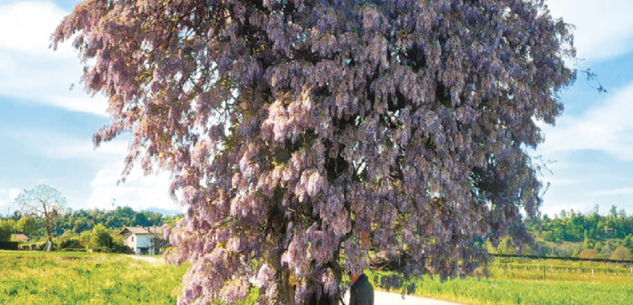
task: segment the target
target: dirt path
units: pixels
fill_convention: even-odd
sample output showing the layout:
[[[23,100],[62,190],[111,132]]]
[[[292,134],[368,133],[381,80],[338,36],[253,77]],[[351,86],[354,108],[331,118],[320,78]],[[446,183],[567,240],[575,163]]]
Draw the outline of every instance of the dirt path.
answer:
[[[375,291],[375,297],[374,304],[377,305],[458,305],[458,303],[454,303],[426,298],[407,296],[403,299],[400,294],[377,291]],[[131,255],[126,255],[133,259],[142,261],[150,263],[164,263],[163,258],[145,256]],[[349,299],[349,295],[345,295],[345,301],[347,302]]]
[[[163,258],[153,257],[148,256],[130,255],[126,255],[129,257],[133,259],[142,261],[150,263],[164,263],[164,262]]]
[[[445,301],[426,298],[410,296],[407,296],[403,299],[401,295],[397,293],[391,293],[387,292],[375,291],[374,294],[374,304],[377,305],[459,305],[458,303],[454,303]],[[344,301],[347,303],[349,300],[349,294],[345,294]]]
[[[401,295],[399,294],[384,292],[375,291],[375,296],[374,304],[377,305],[440,305],[454,305],[459,304],[445,301],[437,300],[426,298],[407,296],[403,299]]]

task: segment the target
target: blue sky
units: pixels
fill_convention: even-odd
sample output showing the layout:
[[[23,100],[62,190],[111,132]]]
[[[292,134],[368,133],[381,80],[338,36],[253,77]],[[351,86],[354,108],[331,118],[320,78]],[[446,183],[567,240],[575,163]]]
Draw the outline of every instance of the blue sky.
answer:
[[[68,43],[55,52],[48,48],[50,35],[63,16],[69,13],[77,0],[0,0],[0,214],[6,214],[20,191],[44,182],[59,190],[67,197],[70,208],[111,208],[115,205],[128,205],[136,209],[156,208],[174,210],[179,208],[168,196],[168,173],[143,177],[139,171],[133,173],[126,184],[115,185],[122,169],[128,137],[123,137],[96,150],[92,148],[91,138],[94,131],[108,122],[105,98],[101,96],[89,97],[78,82],[82,70],[76,55]],[[562,209],[588,211],[597,203],[605,213],[612,204],[633,213],[633,126],[633,37],[633,19],[629,15],[633,8],[633,1],[625,0],[596,1],[592,0],[549,0],[552,14],[576,25],[575,37],[582,68],[589,68],[596,73],[609,94],[600,94],[581,78],[561,96],[566,109],[555,127],[543,126],[546,142],[530,154],[555,162],[548,165],[552,173],[545,171],[542,180],[552,185],[544,196],[543,212],[552,215]]]

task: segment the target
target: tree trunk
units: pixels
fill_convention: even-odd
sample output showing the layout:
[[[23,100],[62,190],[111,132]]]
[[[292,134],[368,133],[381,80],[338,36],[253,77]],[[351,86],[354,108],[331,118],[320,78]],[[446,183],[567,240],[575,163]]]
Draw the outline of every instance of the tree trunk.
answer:
[[[281,305],[286,305],[295,304],[294,295],[295,286],[290,284],[290,270],[282,269],[279,275],[278,280],[278,292],[277,299],[275,303]]]
[[[304,301],[304,305],[339,305],[339,302],[335,301],[337,300],[337,296],[333,295],[329,295],[323,294],[321,295],[320,299],[317,300],[317,294],[313,292],[305,303]]]
[[[52,251],[52,235],[50,231],[50,224],[49,215],[45,204],[44,204],[45,224],[45,226],[47,234],[47,240],[46,251],[48,252]]]
[[[294,293],[296,286],[290,283],[290,270],[282,270],[278,278],[278,295],[275,304],[284,305],[290,305],[295,304],[295,295]],[[323,293],[318,299],[316,289],[312,289],[316,291],[309,295],[305,302],[297,305],[337,305],[341,304],[342,296],[340,292],[332,295]],[[339,268],[334,268],[335,275],[340,279],[342,278],[342,272]]]

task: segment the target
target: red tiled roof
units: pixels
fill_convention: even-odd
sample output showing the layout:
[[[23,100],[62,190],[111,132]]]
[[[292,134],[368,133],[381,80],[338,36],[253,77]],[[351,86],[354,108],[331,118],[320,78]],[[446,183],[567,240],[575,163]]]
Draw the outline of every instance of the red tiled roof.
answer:
[[[122,229],[118,234],[122,234],[126,231],[133,234],[138,235],[150,235],[148,234],[160,235],[162,238],[163,232],[163,228],[158,226],[153,226],[155,227],[126,227]]]
[[[27,236],[24,234],[12,234],[12,237],[18,239],[19,239],[24,242],[29,240],[28,236]]]

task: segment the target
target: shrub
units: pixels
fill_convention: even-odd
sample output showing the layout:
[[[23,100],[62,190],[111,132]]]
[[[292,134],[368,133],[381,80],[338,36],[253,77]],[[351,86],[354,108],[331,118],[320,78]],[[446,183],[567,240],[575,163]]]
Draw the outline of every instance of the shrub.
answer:
[[[86,252],[86,249],[84,248],[65,248],[67,249],[62,249],[62,252]]]
[[[21,244],[19,247],[20,251],[21,250],[40,251],[44,249],[46,245],[46,243],[44,240],[43,242],[39,242],[26,244]]]
[[[13,227],[11,223],[9,221],[1,220],[0,221],[0,241],[10,241]]]
[[[612,255],[612,251],[610,246],[608,244],[604,246],[600,252],[603,257],[610,257]]]
[[[69,238],[61,241],[60,245],[60,249],[85,249],[85,246],[80,242],[79,238]]]
[[[633,256],[631,255],[630,250],[623,246],[619,246],[613,251],[611,256],[610,259],[615,260],[632,260]]]
[[[579,255],[577,255],[581,258],[587,258],[592,259],[597,258],[601,258],[601,256],[600,254],[597,250],[593,249],[586,249],[582,251],[581,251]]]
[[[90,241],[88,246],[90,249],[97,250],[97,249],[103,252],[109,252],[108,250],[112,243],[112,238],[107,228],[102,224],[97,224],[93,229],[90,236]],[[102,251],[105,247],[106,251]]]
[[[88,247],[90,242],[91,235],[91,231],[84,231],[80,234],[79,239],[80,243],[85,247]]]
[[[127,253],[129,249],[128,248],[125,244],[122,236],[119,235],[115,233],[114,232],[111,236],[112,240],[111,248],[111,252],[116,253]]]
[[[18,242],[2,241],[0,241],[0,250],[18,250]]]

